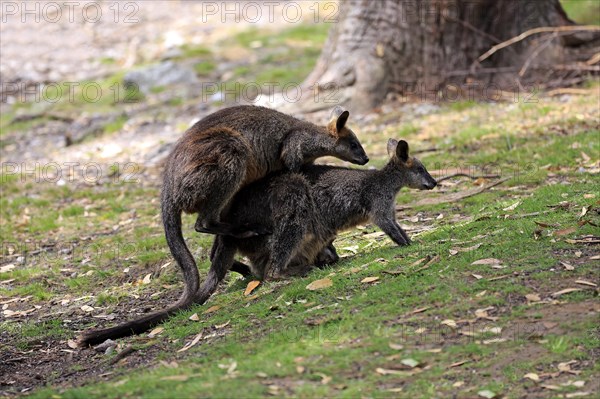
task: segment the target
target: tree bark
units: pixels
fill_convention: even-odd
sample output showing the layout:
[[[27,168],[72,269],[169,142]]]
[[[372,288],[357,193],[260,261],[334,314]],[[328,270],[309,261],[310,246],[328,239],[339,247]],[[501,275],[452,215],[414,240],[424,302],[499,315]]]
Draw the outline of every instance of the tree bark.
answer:
[[[571,26],[575,24],[566,15],[558,0],[346,0],[341,3],[337,22],[333,27],[315,68],[302,85],[305,90],[312,93],[305,108],[319,108],[325,98],[333,99],[356,111],[366,111],[378,105],[389,95],[398,95],[428,100],[451,100],[468,88],[474,96],[489,95],[489,89],[517,90],[559,79],[567,79],[591,71],[561,69],[556,67],[575,61],[588,60],[598,51],[598,32],[550,32],[531,36],[498,51],[480,63],[476,60],[493,46],[533,28],[544,27]]]

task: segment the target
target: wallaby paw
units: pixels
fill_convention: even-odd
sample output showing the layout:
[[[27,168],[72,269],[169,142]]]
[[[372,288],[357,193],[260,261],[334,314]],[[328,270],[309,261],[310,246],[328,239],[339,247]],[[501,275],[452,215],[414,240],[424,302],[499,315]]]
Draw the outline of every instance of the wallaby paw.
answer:
[[[237,238],[247,238],[264,235],[268,235],[272,234],[272,230],[264,226],[260,225],[245,225],[240,227],[233,231],[231,235]]]

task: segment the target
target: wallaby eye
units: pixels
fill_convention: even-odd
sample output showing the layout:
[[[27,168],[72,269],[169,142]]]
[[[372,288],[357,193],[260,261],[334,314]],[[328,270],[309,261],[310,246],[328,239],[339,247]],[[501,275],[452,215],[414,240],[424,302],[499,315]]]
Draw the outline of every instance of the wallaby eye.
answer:
[[[354,141],[350,143],[350,147],[353,151],[354,150],[358,149],[358,144]]]

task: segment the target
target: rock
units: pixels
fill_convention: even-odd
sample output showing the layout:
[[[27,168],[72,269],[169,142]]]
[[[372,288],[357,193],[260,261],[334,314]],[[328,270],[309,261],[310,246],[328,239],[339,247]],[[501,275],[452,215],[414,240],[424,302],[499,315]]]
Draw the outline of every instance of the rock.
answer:
[[[419,116],[426,115],[436,112],[441,108],[437,105],[436,105],[429,103],[420,103],[415,106],[413,112],[414,114]]]
[[[124,76],[124,86],[132,85],[137,86],[142,93],[148,94],[152,88],[156,87],[174,85],[185,85],[198,84],[199,81],[193,70],[174,63],[171,61],[167,61],[153,65],[129,72]]]

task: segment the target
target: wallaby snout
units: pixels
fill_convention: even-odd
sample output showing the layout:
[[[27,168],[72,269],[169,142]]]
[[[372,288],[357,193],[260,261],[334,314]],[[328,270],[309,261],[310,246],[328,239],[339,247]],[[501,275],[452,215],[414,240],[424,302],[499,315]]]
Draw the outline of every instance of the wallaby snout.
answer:
[[[361,157],[356,159],[356,164],[360,165],[364,165],[368,163],[369,161],[369,159],[367,155],[365,153],[365,155]]]
[[[424,183],[423,187],[427,190],[430,190],[436,187],[437,185],[437,181],[434,180],[436,179],[431,178],[431,180]]]

